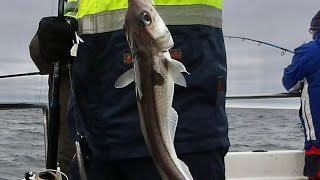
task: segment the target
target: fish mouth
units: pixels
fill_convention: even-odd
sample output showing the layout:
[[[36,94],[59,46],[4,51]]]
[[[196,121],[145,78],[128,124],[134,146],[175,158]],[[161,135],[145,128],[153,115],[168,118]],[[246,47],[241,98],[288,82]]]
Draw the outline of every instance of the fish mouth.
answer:
[[[159,47],[162,51],[166,51],[172,48],[174,44],[174,42],[170,32],[168,31],[166,31],[166,33],[164,35],[157,38],[156,37],[156,42],[159,46]]]

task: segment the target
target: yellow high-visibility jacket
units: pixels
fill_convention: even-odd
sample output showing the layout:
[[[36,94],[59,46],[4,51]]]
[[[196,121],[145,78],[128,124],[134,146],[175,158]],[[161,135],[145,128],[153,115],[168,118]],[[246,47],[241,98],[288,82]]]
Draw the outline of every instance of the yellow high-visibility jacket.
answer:
[[[68,0],[65,9],[65,15],[74,17],[79,20],[79,34],[91,34],[107,32],[118,30],[123,28],[124,21],[126,10],[128,6],[128,0]],[[222,8],[223,0],[155,0],[156,9],[166,24],[167,25],[206,25],[219,28],[222,28]]]

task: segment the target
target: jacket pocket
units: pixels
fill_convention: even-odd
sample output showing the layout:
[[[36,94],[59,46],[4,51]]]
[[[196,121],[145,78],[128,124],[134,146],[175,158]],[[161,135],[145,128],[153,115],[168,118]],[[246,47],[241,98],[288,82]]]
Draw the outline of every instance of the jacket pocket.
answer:
[[[215,106],[219,106],[223,104],[225,104],[226,94],[226,78],[222,77],[217,77],[216,80],[216,97]]]

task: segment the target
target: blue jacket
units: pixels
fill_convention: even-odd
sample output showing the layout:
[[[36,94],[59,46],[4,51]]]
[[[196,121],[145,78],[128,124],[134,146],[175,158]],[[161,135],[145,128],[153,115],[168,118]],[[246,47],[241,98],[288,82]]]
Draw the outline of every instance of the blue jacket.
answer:
[[[299,47],[295,49],[295,54],[290,65],[284,70],[283,80],[283,85],[287,90],[292,92],[302,90],[301,99],[300,118],[304,129],[305,139],[305,149],[309,149],[313,143],[316,147],[320,148],[320,35],[316,35],[314,40]]]
[[[124,88],[118,89],[114,88],[114,83],[123,73],[132,68],[132,64],[127,64],[124,60],[124,54],[130,53],[123,29],[113,32],[81,36],[85,43],[80,44],[77,57],[72,68],[76,106],[75,112],[71,106],[69,114],[77,112],[77,116],[71,115],[70,117],[78,117],[82,122],[87,132],[89,144],[93,151],[102,158],[116,159],[149,156],[141,131],[135,94],[134,83]],[[228,126],[225,108],[225,103],[227,68],[223,34],[221,29],[207,26],[194,25],[190,26],[168,26],[176,45],[171,49],[181,49],[181,61],[191,74],[186,76],[187,88],[175,86],[173,106],[179,114],[179,120],[175,140],[175,147],[178,154],[205,151],[229,147]],[[70,120],[74,123],[74,118]]]

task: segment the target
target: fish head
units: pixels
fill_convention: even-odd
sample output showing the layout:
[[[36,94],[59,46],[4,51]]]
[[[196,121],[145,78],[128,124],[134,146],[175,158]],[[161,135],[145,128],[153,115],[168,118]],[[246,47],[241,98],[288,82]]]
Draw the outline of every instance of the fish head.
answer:
[[[131,49],[148,49],[153,48],[159,51],[166,51],[172,48],[174,44],[172,37],[169,31],[164,22],[154,7],[149,0],[129,0],[127,13],[126,13],[124,29],[126,30],[127,40]]]

